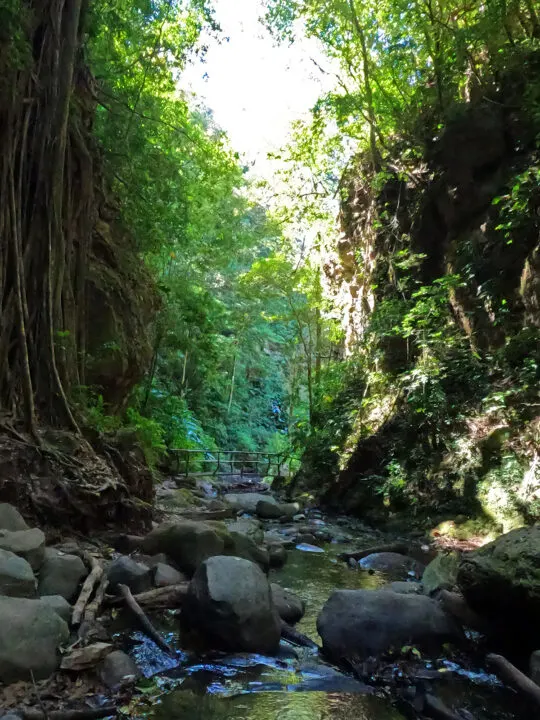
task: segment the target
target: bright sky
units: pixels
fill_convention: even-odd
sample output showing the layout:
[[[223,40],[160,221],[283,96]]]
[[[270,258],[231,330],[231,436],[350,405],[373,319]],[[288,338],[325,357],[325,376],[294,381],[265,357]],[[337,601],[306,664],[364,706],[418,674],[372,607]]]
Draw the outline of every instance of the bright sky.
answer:
[[[216,16],[226,38],[220,43],[210,40],[205,63],[197,62],[184,72],[181,83],[184,89],[192,90],[213,112],[216,121],[228,134],[234,149],[245,155],[245,160],[253,164],[256,175],[267,176],[271,171],[265,155],[270,151],[278,149],[286,141],[291,122],[305,115],[329,83],[329,77],[321,73],[310,58],[315,58],[320,65],[326,64],[316,40],[301,39],[290,46],[276,46],[269,34],[259,22],[263,4],[260,0],[215,0]]]

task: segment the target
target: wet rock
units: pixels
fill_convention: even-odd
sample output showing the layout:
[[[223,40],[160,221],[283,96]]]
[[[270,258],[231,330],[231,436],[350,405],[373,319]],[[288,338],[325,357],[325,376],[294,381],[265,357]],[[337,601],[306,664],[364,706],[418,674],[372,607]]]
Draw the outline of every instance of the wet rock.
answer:
[[[60,595],[69,601],[73,600],[79,588],[80,583],[88,573],[87,569],[81,558],[76,555],[65,554],[53,548],[46,548],[44,560],[39,576],[39,595]]]
[[[37,583],[32,568],[25,559],[5,550],[0,550],[0,595],[15,597],[20,597],[31,598],[36,596],[36,589]]]
[[[324,652],[331,659],[337,662],[348,656],[368,657],[377,656],[391,648],[398,649],[407,644],[427,650],[438,650],[447,641],[461,639],[460,629],[435,601],[423,595],[404,595],[385,590],[339,590],[334,592],[324,606],[317,620],[317,629],[323,641]]]
[[[109,591],[117,593],[119,584],[126,585],[134,595],[152,589],[152,570],[147,566],[138,562],[127,556],[120,556],[111,563],[107,571],[107,576],[109,583]]]
[[[87,646],[76,648],[72,650],[62,658],[60,667],[64,670],[76,671],[80,671],[92,668],[99,664],[113,649],[112,643],[97,642]]]
[[[288,554],[286,549],[284,545],[280,543],[274,543],[267,545],[267,551],[269,556],[269,560],[270,568],[280,568],[284,566],[288,558]]]
[[[282,518],[291,519],[298,513],[299,507],[298,503],[287,503],[277,504],[274,502],[269,502],[265,499],[258,502],[256,508],[257,515],[263,519],[278,519]]]
[[[255,514],[258,502],[262,501],[277,505],[277,501],[272,496],[261,493],[231,493],[224,496],[224,501],[236,510],[252,514]]]
[[[15,531],[0,530],[0,549],[6,550],[22,557],[28,562],[34,571],[38,571],[43,562],[45,554],[45,537],[42,531],[37,528]]]
[[[128,655],[120,650],[114,650],[107,655],[103,661],[100,671],[100,676],[104,684],[111,689],[115,690],[121,687],[133,684],[140,678],[142,674],[134,660]]]
[[[164,553],[171,558],[181,571],[191,577],[197,568],[203,561],[212,556],[223,554],[225,547],[225,533],[207,523],[187,520],[161,524],[149,533],[143,540],[143,550],[148,553]]]
[[[19,680],[28,681],[31,671],[36,679],[42,679],[50,676],[60,664],[59,646],[67,641],[69,637],[68,625],[53,610],[38,599],[0,597],[0,681],[7,684]]]
[[[16,531],[27,530],[28,526],[19,512],[13,505],[6,503],[0,503],[0,530]]]
[[[306,518],[305,514],[301,513],[297,513],[299,514],[294,515],[292,519],[293,521],[297,522],[304,521]]]
[[[442,589],[453,590],[457,583],[457,577],[460,560],[460,554],[454,551],[448,551],[440,554],[428,564],[422,576],[422,582],[425,594],[432,595]]]
[[[171,566],[165,563],[159,562],[153,567],[154,575],[153,579],[155,587],[165,587],[178,584],[189,580],[186,576]]]
[[[540,649],[532,653],[530,658],[529,665],[529,673],[530,677],[536,684],[540,686]]]
[[[64,597],[60,595],[49,595],[47,596],[42,596],[40,599],[41,602],[51,608],[55,612],[69,625],[72,613],[72,607]]]
[[[383,587],[382,590],[386,590],[400,594],[404,594],[407,595],[412,594],[414,595],[423,593],[423,587],[421,583],[417,582],[395,581]]]
[[[267,579],[262,571],[256,564],[242,558],[226,556],[216,556],[204,561],[197,570],[190,584],[182,615],[187,627],[196,627],[210,646],[233,651],[261,652],[274,653],[278,649],[280,637],[280,621],[272,602],[270,587]]]
[[[315,535],[311,533],[303,532],[297,535],[296,540],[297,544],[307,544],[314,545],[317,543],[317,539]]]
[[[258,520],[247,518],[240,518],[235,522],[227,525],[228,532],[235,532],[246,536],[256,544],[261,545],[264,539],[264,531],[261,524]]]
[[[247,536],[233,531],[229,533],[229,538],[226,538],[224,554],[231,555],[257,563],[266,573],[270,567],[269,554],[267,550],[257,545]]]
[[[424,567],[413,558],[393,552],[379,552],[367,556],[359,560],[359,566],[365,570],[371,570],[380,572],[395,578],[405,578],[410,575],[420,577],[423,571]]]
[[[467,602],[475,612],[486,617],[489,622],[497,628],[497,634],[504,633],[511,642],[532,650],[531,644],[540,636],[540,524],[532,527],[514,530],[479,549],[466,554],[461,561],[458,571],[457,582]]]
[[[294,593],[282,587],[276,583],[271,583],[270,587],[271,589],[272,600],[279,615],[285,622],[292,625],[298,622],[305,615],[305,602],[298,596]]]
[[[318,546],[306,543],[300,543],[296,545],[296,549],[301,551],[303,552],[324,553],[324,550]]]

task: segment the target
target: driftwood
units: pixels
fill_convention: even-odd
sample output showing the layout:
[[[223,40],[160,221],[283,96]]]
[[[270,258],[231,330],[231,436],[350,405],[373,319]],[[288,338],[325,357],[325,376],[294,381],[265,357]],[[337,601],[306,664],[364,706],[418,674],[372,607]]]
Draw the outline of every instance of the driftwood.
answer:
[[[505,658],[499,654],[487,654],[487,658],[488,665],[492,667],[500,678],[520,693],[525,696],[540,706],[540,687]]]
[[[295,645],[319,650],[319,646],[307,636],[301,633],[291,626],[283,621],[281,621],[281,637]]]
[[[144,632],[163,650],[169,654],[174,655],[174,651],[162,637],[152,624],[138,603],[133,596],[129,588],[125,585],[119,583],[118,588],[128,607],[134,614]]]
[[[353,559],[357,561],[370,555],[375,553],[392,552],[402,554],[408,554],[408,544],[401,542],[395,542],[393,543],[383,544],[369,547],[364,549],[350,552],[346,552],[339,554],[339,558],[347,562],[349,559]]]
[[[116,716],[117,712],[115,705],[105,705],[98,708],[89,708],[76,710],[51,711],[46,713],[40,710],[26,708],[16,710],[15,714],[23,718],[23,720],[98,720],[105,717]]]
[[[142,607],[153,608],[173,608],[178,607],[186,596],[189,583],[186,582],[143,592],[133,596],[134,600]],[[121,606],[124,602],[124,597],[112,597],[105,600],[107,606]]]
[[[108,579],[104,574],[102,577],[94,598],[92,602],[87,605],[84,614],[84,623],[93,624],[104,600],[106,590],[108,585]]]
[[[89,563],[91,567],[91,571],[84,583],[81,592],[73,610],[72,617],[72,625],[79,625],[83,616],[84,611],[96,584],[100,581],[103,574],[103,568],[99,562],[95,557],[85,553],[85,558]]]

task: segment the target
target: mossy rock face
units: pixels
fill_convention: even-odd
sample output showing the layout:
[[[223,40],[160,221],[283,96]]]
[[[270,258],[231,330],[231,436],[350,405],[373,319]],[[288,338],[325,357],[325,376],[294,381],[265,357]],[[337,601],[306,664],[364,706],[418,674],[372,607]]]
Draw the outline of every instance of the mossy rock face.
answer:
[[[505,634],[519,647],[526,648],[529,644],[537,642],[540,632],[540,524],[533,527],[516,529],[500,537],[493,542],[465,556],[459,567],[457,581],[467,601],[474,610],[492,622],[498,633]]]

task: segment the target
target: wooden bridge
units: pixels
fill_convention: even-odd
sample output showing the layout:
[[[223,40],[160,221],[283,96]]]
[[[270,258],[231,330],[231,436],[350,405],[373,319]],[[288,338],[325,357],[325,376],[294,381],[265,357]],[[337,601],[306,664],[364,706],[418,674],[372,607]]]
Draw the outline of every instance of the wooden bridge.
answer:
[[[273,453],[226,450],[212,451],[180,448],[169,450],[170,454],[175,458],[174,466],[178,474],[193,477],[228,476],[243,476],[274,477],[284,475],[289,478],[297,469],[300,463],[298,459],[293,457],[288,453]]]

